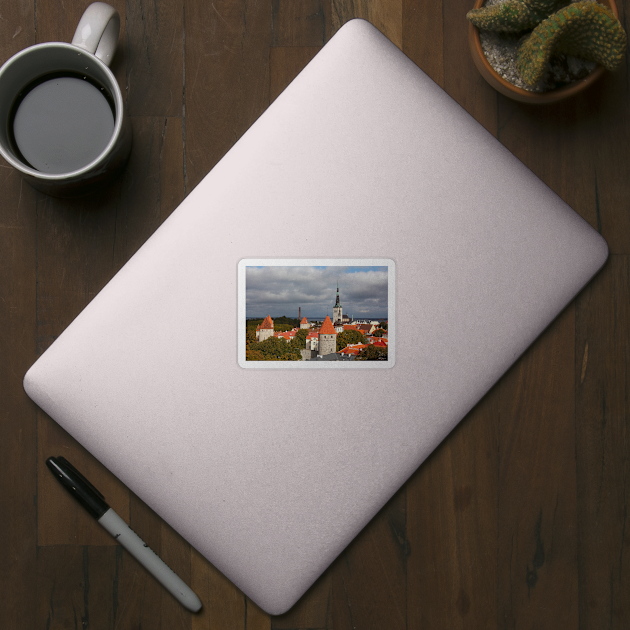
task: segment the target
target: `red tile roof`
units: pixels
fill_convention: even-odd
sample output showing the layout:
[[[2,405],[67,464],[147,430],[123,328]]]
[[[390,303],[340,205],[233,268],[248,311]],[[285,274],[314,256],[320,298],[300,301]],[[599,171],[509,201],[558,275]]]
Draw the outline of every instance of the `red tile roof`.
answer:
[[[332,324],[332,323],[328,315],[327,315],[319,331],[320,334],[336,334],[336,331]]]
[[[269,314],[263,321],[260,325],[261,330],[262,329],[273,329],[274,326],[273,321],[270,316]]]
[[[303,317],[301,321],[300,320],[300,324],[307,323],[308,323],[308,321],[306,317]]]
[[[339,353],[348,355],[352,354],[358,354],[360,350],[359,348],[351,347],[346,347],[339,351],[341,352]]]
[[[358,343],[359,344],[350,344],[341,350],[340,352],[346,354],[358,354],[360,350],[368,346],[366,344],[362,344]]]

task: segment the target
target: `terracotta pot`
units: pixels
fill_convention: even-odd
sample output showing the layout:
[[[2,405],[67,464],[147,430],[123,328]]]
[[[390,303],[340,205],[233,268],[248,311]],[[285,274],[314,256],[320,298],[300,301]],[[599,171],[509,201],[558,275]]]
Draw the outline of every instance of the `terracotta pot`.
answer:
[[[517,101],[540,104],[554,102],[565,99],[586,89],[598,80],[606,70],[601,66],[597,66],[586,78],[558,88],[541,93],[527,91],[512,84],[499,75],[492,67],[485,56],[481,44],[478,28],[469,22],[468,27],[468,36],[470,49],[474,63],[485,80],[495,89],[502,94]],[[618,19],[618,12],[614,0],[600,0],[600,3],[610,8]],[[481,8],[484,4],[484,0],[476,0],[474,8]]]

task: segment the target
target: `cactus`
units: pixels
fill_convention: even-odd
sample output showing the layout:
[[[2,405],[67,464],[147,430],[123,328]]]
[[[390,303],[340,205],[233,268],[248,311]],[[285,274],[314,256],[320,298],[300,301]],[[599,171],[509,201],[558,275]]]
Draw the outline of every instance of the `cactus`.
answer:
[[[624,56],[627,40],[625,32],[614,14],[607,8],[595,2],[585,0],[568,5],[541,22],[523,42],[519,49],[517,60],[517,68],[523,79],[528,85],[533,85],[542,79],[548,67],[548,62],[554,53],[564,53],[598,63],[610,70],[614,70],[621,62]]]
[[[519,32],[533,28],[555,11],[566,4],[570,0],[506,0],[505,2],[469,11],[466,16],[474,25],[483,30],[513,33]]]

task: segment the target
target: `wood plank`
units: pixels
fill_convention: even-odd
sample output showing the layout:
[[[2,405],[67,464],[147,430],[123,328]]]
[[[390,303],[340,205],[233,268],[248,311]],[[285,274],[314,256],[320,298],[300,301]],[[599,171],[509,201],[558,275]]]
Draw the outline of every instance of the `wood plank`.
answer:
[[[582,136],[586,135],[584,143],[593,165],[591,177],[595,198],[591,204],[588,219],[602,234],[607,241],[611,252],[619,254],[630,254],[630,214],[627,210],[630,206],[630,179],[627,174],[630,163],[627,148],[630,144],[630,64],[625,63],[617,72],[606,74],[591,90],[589,96],[592,100],[592,106],[582,125],[588,134],[582,129],[577,129]]]
[[[411,552],[407,566],[408,630],[419,630],[425,628],[474,628],[493,627],[488,621],[496,619],[496,590],[497,570],[496,561],[497,515],[498,423],[500,390],[498,386],[491,390],[446,439],[413,476],[407,485],[407,531]]]
[[[386,628],[390,630],[401,630],[406,629],[407,605],[406,567],[410,549],[406,531],[406,489],[404,486],[387,504],[342,553],[332,566],[332,626],[336,630],[352,630],[356,628]]]
[[[261,0],[238,4],[229,0],[221,0],[211,3],[194,3],[186,6],[185,23],[186,34],[185,57],[185,116],[186,192],[192,190],[269,105],[269,49],[271,42],[271,13],[268,3]]]
[[[181,116],[183,108],[183,51],[184,41],[183,18],[184,9],[182,0],[138,0],[128,3],[126,13],[126,38],[130,43],[125,52],[126,57],[127,103],[129,116]]]
[[[443,38],[444,32],[442,0],[403,0],[402,15],[403,28],[402,33],[402,50],[409,57],[440,86],[444,88],[444,75]]]
[[[552,629],[578,627],[577,540],[576,522],[577,514],[575,443],[575,388],[573,374],[575,359],[575,339],[574,308],[571,304],[506,375],[500,384],[501,394],[499,437],[497,594],[498,598],[497,623],[500,627]]]
[[[182,122],[180,118],[148,117],[132,117],[134,144],[128,164],[120,183],[121,188],[115,209],[115,231],[110,248],[113,253],[111,273],[118,271],[146,241],[184,198]]]
[[[27,397],[22,386],[23,375],[37,358],[35,339],[36,327],[36,192],[25,183],[15,170],[0,159],[0,302],[0,400],[0,443],[4,445],[0,494],[0,537],[3,543],[0,549],[0,563],[3,568],[0,584],[3,595],[0,599],[0,618],[10,621],[11,627],[20,630],[34,627],[32,600],[32,585],[35,578],[37,521],[36,501],[37,487],[37,468],[36,407]]]
[[[331,0],[272,0],[272,36],[271,45],[284,47],[307,46],[305,47],[322,46],[330,38],[331,10]]]
[[[192,613],[186,609],[143,567],[126,550],[122,550],[118,560],[117,579],[122,588],[118,592],[118,605],[122,613],[116,620],[116,627],[124,628],[145,626],[157,630],[190,630],[192,622]],[[190,546],[137,497],[132,494],[130,500],[130,526],[169,567],[188,584],[190,584]]]
[[[344,24],[352,18],[360,18],[368,20],[402,50],[403,22],[402,18],[403,12],[403,0],[332,0],[332,35]]]
[[[468,40],[468,23],[464,16],[472,6],[471,0],[443,0],[443,42],[444,50],[443,63],[444,81],[443,86],[446,91],[490,132],[497,137],[497,100],[500,96],[481,76],[474,65],[469,51]]]
[[[116,548],[71,545],[43,547],[38,550],[38,568],[36,586],[37,598],[33,606],[37,616],[37,622],[33,627],[55,630],[68,630],[68,628],[88,628],[98,630],[109,630],[114,627],[114,615],[116,608]]]
[[[2,20],[0,20],[0,64],[2,64],[13,55],[26,47],[37,43],[36,36],[34,3],[30,0],[17,0],[13,2],[4,2],[2,5]]]
[[[197,551],[193,549],[191,564],[191,587],[197,594],[203,603],[203,608],[192,620],[192,630],[246,630],[246,612],[253,604],[222,574],[202,556]]]
[[[0,619],[14,630],[27,630],[36,627],[36,610],[33,584],[36,579],[36,548],[37,522],[36,518],[37,468],[36,408],[25,395],[22,386],[23,375],[36,358],[36,212],[36,192],[22,180],[16,171],[0,158],[0,295],[0,433],[0,443],[4,445],[2,473],[0,477],[0,537],[3,543],[0,549],[0,592]],[[24,47],[34,44],[36,39],[33,1],[19,0],[11,3],[3,3],[0,13],[0,64]]]
[[[38,409],[38,504],[38,546],[59,545],[83,545],[116,546],[116,542],[70,495],[56,480],[44,463],[49,456],[64,456],[102,492],[106,499],[127,522],[129,517],[128,494],[126,487],[57,424],[42,411]]]
[[[321,49],[321,47],[287,47],[279,48],[277,47],[270,50],[270,101],[275,100],[280,94],[314,57]]]
[[[628,432],[630,377],[628,362],[630,355],[630,261],[628,256],[613,255],[598,276],[580,296],[576,306],[576,441],[577,445],[579,604],[580,628],[585,629],[630,627],[630,570],[627,559],[630,548],[630,530],[627,526],[627,516],[630,499],[630,457],[630,436]]]
[[[578,212],[597,227],[596,219],[592,211],[596,208],[594,161],[590,143],[591,134],[590,125],[600,126],[603,122],[586,96],[540,109],[500,97],[498,113],[500,141],[530,169]],[[528,133],[528,142],[523,142],[523,133]]]
[[[329,569],[316,581],[289,611],[282,615],[271,616],[271,630],[284,630],[307,629],[312,630],[333,628],[331,600],[332,594],[333,570]]]

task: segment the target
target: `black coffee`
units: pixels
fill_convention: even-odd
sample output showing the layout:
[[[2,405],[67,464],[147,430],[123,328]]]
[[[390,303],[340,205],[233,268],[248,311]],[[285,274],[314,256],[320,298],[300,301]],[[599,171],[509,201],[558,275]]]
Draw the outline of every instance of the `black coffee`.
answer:
[[[26,87],[16,102],[12,122],[12,138],[20,158],[36,170],[52,174],[68,173],[82,168],[98,157],[106,147],[112,137],[114,129],[114,113],[111,98],[104,87],[81,76],[65,74],[45,77]]]

